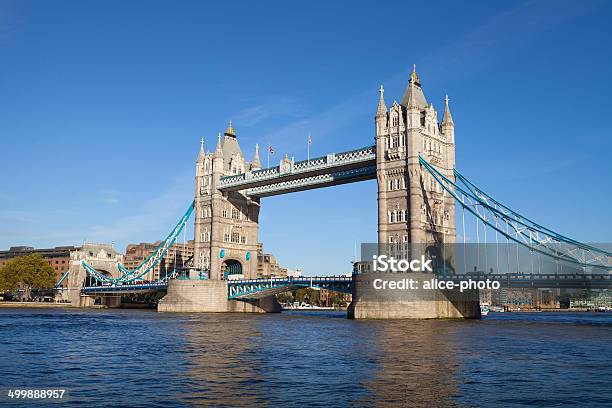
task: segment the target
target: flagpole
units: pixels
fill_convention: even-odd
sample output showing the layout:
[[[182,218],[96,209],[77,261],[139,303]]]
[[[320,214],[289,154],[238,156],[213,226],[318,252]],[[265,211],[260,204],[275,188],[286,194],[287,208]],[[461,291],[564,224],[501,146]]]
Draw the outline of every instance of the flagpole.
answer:
[[[307,159],[309,163],[310,157],[310,134],[309,137],[307,141]]]
[[[269,146],[267,150],[267,168],[271,167],[270,166],[270,147],[272,146]]]

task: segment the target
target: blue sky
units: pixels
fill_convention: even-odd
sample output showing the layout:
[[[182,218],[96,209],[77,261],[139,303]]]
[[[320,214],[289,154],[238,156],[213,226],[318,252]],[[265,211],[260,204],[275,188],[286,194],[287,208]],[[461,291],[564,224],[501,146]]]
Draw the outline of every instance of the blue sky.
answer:
[[[15,245],[51,246],[113,241],[122,252],[128,242],[154,241],[165,235],[193,198],[194,162],[202,136],[213,150],[216,134],[232,119],[244,152],[250,159],[255,144],[275,146],[277,161],[285,154],[305,159],[307,133],[312,132],[312,155],[363,147],[373,142],[373,120],[380,83],[385,85],[387,104],[402,96],[413,62],[417,67],[426,96],[440,112],[444,95],[448,92],[456,128],[457,168],[496,198],[545,225],[582,241],[611,242],[612,122],[610,116],[612,57],[612,3],[603,1],[453,2],[430,4],[423,2],[302,2],[0,1],[0,176],[0,249]],[[263,199],[259,237],[284,266],[302,268],[309,274],[348,273],[355,243],[376,240],[376,184],[371,181]]]

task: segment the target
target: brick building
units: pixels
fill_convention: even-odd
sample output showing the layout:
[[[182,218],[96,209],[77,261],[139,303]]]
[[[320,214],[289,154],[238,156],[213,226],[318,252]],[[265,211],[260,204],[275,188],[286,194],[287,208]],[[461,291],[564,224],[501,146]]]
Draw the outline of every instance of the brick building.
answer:
[[[6,251],[0,251],[0,268],[4,267],[7,262],[15,257],[34,254],[38,254],[47,260],[54,270],[57,281],[61,277],[64,272],[68,271],[70,264],[70,254],[74,251],[81,249],[73,246],[61,246],[50,248],[39,249],[28,246],[15,246]]]
[[[180,268],[189,266],[192,261],[194,250],[194,241],[191,240],[186,243],[174,243],[168,250],[164,258],[143,277],[143,279],[153,281],[172,273],[175,267]],[[126,252],[124,260],[124,266],[129,270],[133,270],[148,258],[158,247],[161,243],[161,240],[153,243],[128,244],[126,248]]]

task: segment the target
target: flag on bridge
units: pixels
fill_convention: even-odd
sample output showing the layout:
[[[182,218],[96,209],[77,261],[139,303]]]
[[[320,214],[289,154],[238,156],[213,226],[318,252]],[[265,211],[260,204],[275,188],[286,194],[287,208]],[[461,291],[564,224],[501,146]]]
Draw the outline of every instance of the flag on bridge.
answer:
[[[270,144],[267,153],[267,166],[269,169],[270,165],[270,154],[274,154],[274,150],[272,146]]]

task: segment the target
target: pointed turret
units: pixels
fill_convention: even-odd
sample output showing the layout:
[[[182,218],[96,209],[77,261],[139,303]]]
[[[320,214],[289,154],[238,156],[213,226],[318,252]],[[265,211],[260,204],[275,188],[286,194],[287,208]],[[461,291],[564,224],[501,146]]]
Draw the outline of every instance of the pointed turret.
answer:
[[[203,162],[205,156],[204,145],[204,138],[202,138],[200,142],[201,144],[198,158],[198,162]]]
[[[384,99],[384,89],[383,85],[380,85],[379,91],[380,95],[379,103],[378,104],[376,116],[382,116],[387,114],[387,108]]]
[[[441,125],[441,129],[442,133],[446,136],[448,142],[453,143],[455,142],[454,135],[454,123],[451,114],[448,101],[450,100],[446,94],[445,101],[445,108],[443,118]],[[453,161],[454,164],[454,158]]]
[[[224,134],[226,136],[233,137],[235,138],[236,136],[235,131],[232,126],[232,122],[230,119],[229,124]]]
[[[420,80],[418,75],[416,72],[416,65],[413,66],[413,71],[411,72],[408,86],[405,91],[400,104],[408,108],[417,108],[421,110],[426,109],[428,105],[426,99],[422,90]]]
[[[256,170],[261,168],[261,165],[259,157],[259,152],[258,143],[257,145],[256,143],[254,156],[251,164],[251,168],[252,170]]]
[[[218,139],[214,155],[216,156],[214,157],[222,157],[223,155],[222,147],[221,142],[221,133],[218,134]]]
[[[443,116],[442,125],[450,125],[454,126],[454,124],[450,110],[449,105],[449,99],[447,94],[445,97],[445,108]]]

